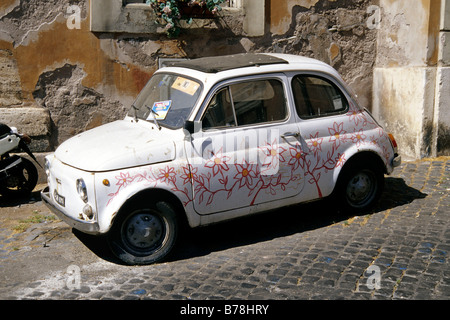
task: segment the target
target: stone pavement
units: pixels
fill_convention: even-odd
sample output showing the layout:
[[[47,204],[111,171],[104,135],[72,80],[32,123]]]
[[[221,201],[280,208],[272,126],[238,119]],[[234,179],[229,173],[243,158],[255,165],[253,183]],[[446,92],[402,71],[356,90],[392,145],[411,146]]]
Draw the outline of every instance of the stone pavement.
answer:
[[[32,225],[23,233],[12,232],[11,228],[0,226],[0,299],[99,299],[214,300],[218,299],[267,300],[336,299],[351,300],[368,299],[391,300],[410,299],[450,300],[450,218],[449,213],[450,157],[405,163],[386,179],[385,191],[377,208],[370,214],[350,217],[334,209],[332,204],[325,202],[305,204],[219,225],[186,232],[173,257],[168,262],[147,266],[123,266],[109,254],[102,240],[73,231],[60,222],[49,219]],[[19,205],[44,216],[49,214],[41,201]],[[2,210],[13,210],[18,206],[3,206]]]

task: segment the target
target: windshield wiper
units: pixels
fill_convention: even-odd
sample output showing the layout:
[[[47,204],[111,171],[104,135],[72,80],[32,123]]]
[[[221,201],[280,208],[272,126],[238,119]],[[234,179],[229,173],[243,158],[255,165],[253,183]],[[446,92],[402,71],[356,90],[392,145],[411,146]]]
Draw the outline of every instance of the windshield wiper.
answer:
[[[159,114],[153,110],[153,108],[147,105],[144,106],[147,107],[150,111],[151,114],[153,114],[153,118],[154,122],[158,129],[159,130],[161,130],[161,127],[158,122],[155,116],[159,116]]]

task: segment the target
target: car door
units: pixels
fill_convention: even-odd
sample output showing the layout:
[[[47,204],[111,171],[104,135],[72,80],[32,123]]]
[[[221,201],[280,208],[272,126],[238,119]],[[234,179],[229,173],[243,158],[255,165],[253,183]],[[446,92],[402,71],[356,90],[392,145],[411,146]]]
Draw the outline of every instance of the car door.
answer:
[[[349,145],[357,139],[359,133],[354,130],[349,112],[350,108],[350,95],[346,94],[343,86],[336,80],[330,76],[318,73],[296,73],[289,75],[296,112],[299,119],[301,137],[304,153],[304,170],[306,185],[302,197],[303,201],[325,197],[331,193],[334,187],[334,170],[342,166],[346,160],[345,153]]]
[[[292,197],[298,194],[303,186],[303,169],[298,163],[301,153],[298,141],[298,126],[292,118],[287,100],[285,79],[284,75],[272,75],[250,77],[222,83],[214,88],[199,116],[203,128],[191,136],[188,155],[193,185],[193,201],[195,210],[200,214],[204,215],[257,205],[263,203]]]

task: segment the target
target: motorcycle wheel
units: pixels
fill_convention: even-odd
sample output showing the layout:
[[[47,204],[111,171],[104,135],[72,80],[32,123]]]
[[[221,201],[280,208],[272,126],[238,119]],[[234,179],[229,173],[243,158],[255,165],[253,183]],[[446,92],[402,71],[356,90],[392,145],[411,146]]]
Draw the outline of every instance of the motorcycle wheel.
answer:
[[[25,158],[21,158],[22,162],[16,169],[13,174],[8,177],[4,182],[4,185],[0,186],[0,194],[10,197],[17,197],[29,195],[33,190],[37,184],[38,176],[38,172],[36,168],[33,163],[29,160]]]

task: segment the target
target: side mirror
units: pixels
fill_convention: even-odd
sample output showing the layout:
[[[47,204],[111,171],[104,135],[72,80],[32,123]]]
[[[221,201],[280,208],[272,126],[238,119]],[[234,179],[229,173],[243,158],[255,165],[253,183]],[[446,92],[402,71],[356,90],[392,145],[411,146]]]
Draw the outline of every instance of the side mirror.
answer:
[[[191,134],[196,133],[201,131],[202,125],[201,121],[189,121],[189,120],[185,122],[185,124],[184,129],[190,133]]]

